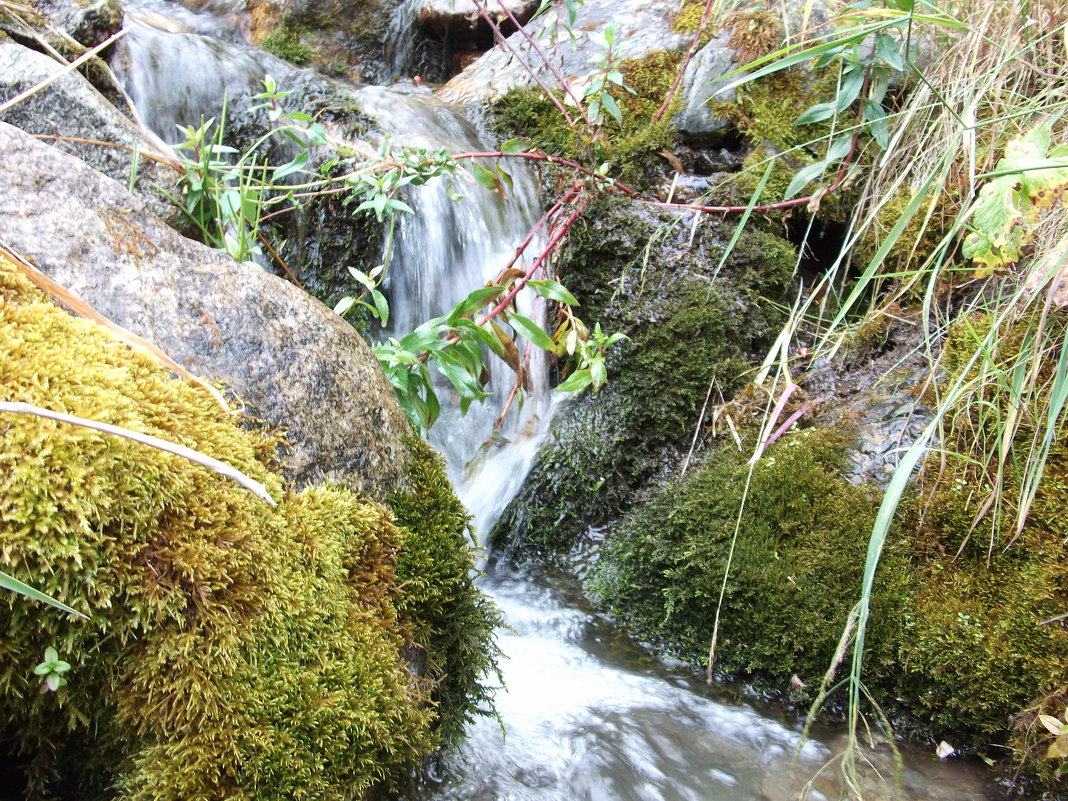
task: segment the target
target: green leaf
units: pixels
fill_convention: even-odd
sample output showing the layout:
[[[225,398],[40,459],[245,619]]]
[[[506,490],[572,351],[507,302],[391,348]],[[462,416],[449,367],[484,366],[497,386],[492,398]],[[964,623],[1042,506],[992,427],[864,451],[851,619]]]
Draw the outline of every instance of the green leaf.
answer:
[[[561,284],[552,280],[529,280],[526,285],[531,288],[539,295],[565,304],[571,306],[578,306],[580,305],[576,298]]]
[[[48,646],[45,651],[44,658],[45,662],[52,663],[56,662],[59,658],[57,650],[54,647]]]
[[[47,661],[37,665],[34,669],[34,675],[43,676],[50,674],[52,671],[52,665],[50,661]]]
[[[473,291],[462,301],[453,308],[448,317],[449,324],[455,326],[459,319],[469,317],[491,302],[499,298],[505,291],[504,287],[498,286],[491,286],[478,289]]]
[[[496,173],[484,167],[476,162],[472,164],[472,173],[477,182],[486,188],[492,191],[499,191],[501,188],[499,179]]]
[[[307,129],[307,135],[310,144],[314,146],[325,146],[327,142],[326,128],[320,123],[311,124]]]
[[[288,163],[277,168],[273,173],[273,180],[278,180],[306,168],[309,160],[309,155],[307,150],[303,150],[294,158]]]
[[[567,379],[556,387],[554,391],[567,392],[579,391],[586,388],[591,383],[592,379],[591,374],[589,369],[583,369],[575,372]]]
[[[513,155],[517,153],[523,152],[529,149],[530,145],[528,141],[522,138],[513,138],[502,144],[499,149],[503,153],[509,155]]]
[[[880,103],[869,99],[864,101],[864,121],[870,134],[880,147],[884,149],[889,148],[889,129],[887,124],[885,111]]]
[[[801,169],[796,173],[788,186],[783,200],[788,200],[798,195],[805,186],[824,172],[827,166],[827,161],[821,161],[805,167]]]
[[[836,101],[836,113],[841,113],[848,109],[859,96],[864,85],[865,77],[865,70],[858,65],[845,68]]]
[[[622,113],[615,100],[608,92],[602,92],[600,96],[601,103],[606,111],[615,119],[617,123],[622,124],[623,117]]]
[[[904,61],[901,55],[898,43],[893,36],[884,32],[879,32],[875,38],[875,57],[896,71],[903,71],[905,67]]]
[[[371,295],[377,317],[380,321],[383,327],[388,326],[389,316],[389,309],[388,302],[382,292],[376,289],[371,289]]]
[[[414,210],[406,203],[396,198],[390,198],[386,204],[386,208],[391,211],[400,211],[409,214],[415,214]]]
[[[507,316],[507,322],[523,336],[529,341],[538,347],[548,351],[553,351],[555,346],[550,336],[540,327],[528,318],[515,313],[512,313]]]
[[[814,105],[801,114],[794,122],[795,125],[801,125],[810,124],[823,121],[833,117],[836,112],[836,105],[833,101]]]
[[[15,592],[29,598],[49,604],[63,611],[84,619],[90,619],[85,615],[5,573],[0,572],[0,588]]]
[[[600,389],[604,385],[607,380],[607,373],[606,366],[602,358],[595,358],[590,364],[589,370],[593,387],[595,391]]]
[[[487,393],[483,392],[476,380],[464,367],[446,354],[435,354],[433,358],[435,367],[443,374],[463,397],[479,398],[487,396]]]

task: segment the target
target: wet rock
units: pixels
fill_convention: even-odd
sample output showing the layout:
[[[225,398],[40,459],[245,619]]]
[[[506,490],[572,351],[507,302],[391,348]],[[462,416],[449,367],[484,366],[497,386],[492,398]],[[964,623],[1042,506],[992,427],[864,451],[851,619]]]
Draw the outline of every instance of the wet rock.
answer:
[[[312,66],[325,74],[348,78],[355,81],[374,81],[390,72],[392,61],[391,46],[397,44],[390,37],[391,18],[395,4],[376,0],[355,3],[344,0],[248,0],[247,11],[250,20],[249,33],[252,42],[295,64]]]
[[[88,0],[81,2],[74,0],[40,0],[35,5],[38,10],[42,12],[61,29],[79,43],[90,48],[104,41],[122,28],[123,10],[118,0]]]
[[[425,0],[419,11],[418,25],[423,35],[446,43],[450,50],[486,50],[492,46],[494,34],[490,26],[481,16],[474,0]],[[539,7],[538,0],[505,0],[504,4],[508,11],[524,25]],[[497,1],[492,0],[487,5],[492,16],[506,34],[515,31],[515,26]]]
[[[729,18],[726,26],[696,53],[685,71],[682,87],[682,109],[674,119],[675,128],[692,144],[714,145],[719,143],[728,127],[727,121],[715,115],[710,107],[714,103],[729,103],[735,100],[736,92],[729,86],[743,75],[726,77],[764,52],[748,49],[746,37],[738,34],[738,28],[755,15],[772,15],[774,35],[766,41],[766,47],[774,47],[786,36],[811,38],[819,35],[829,18],[825,5],[820,1],[793,0],[785,5],[785,13],[762,11],[740,14],[734,18]]]
[[[292,449],[285,457],[287,478],[301,486],[322,479],[338,481],[380,499],[402,482],[406,458],[401,439],[410,429],[370,349],[350,327],[300,290],[272,275],[233,262],[229,257],[176,234],[120,185],[65,154],[0,123],[0,237],[103,314],[154,343],[193,372],[230,384],[253,414],[287,430]]]
[[[53,138],[47,141],[57,150],[72,154],[93,168],[126,185],[130,184],[135,150],[139,153],[133,190],[153,213],[173,224],[179,220],[179,212],[165,194],[174,194],[178,173],[163,163],[171,159],[169,148],[150,133],[129,120],[101,95],[83,76],[75,72],[68,74],[0,114],[0,120],[15,126],[30,134]],[[9,99],[51,76],[62,67],[51,58],[10,41],[0,42],[0,98]]]
[[[690,141],[713,143],[719,139],[727,127],[727,121],[714,115],[710,107],[711,101],[728,102],[734,98],[733,90],[720,94],[718,93],[731,82],[723,78],[737,67],[737,51],[729,45],[730,35],[724,32],[700,49],[686,69],[682,86],[682,110],[676,116],[674,122],[676,129]]]
[[[670,472],[692,440],[711,382],[726,398],[740,385],[751,360],[769,344],[780,320],[769,298],[781,297],[789,285],[796,254],[786,241],[755,230],[745,231],[722,270],[719,266],[731,223],[707,217],[694,229],[692,217],[615,199],[598,204],[572,232],[562,254],[561,274],[581,302],[586,321],[599,321],[605,331],[624,331],[630,339],[609,353],[609,382],[599,393],[585,392],[556,415],[551,434],[520,491],[504,511],[490,539],[517,561],[539,553],[565,552],[580,543],[589,527],[612,525],[658,479]]]
[[[526,26],[524,30],[544,49],[551,48],[558,39],[562,44],[555,50],[562,75],[572,83],[599,69],[599,62],[605,55],[603,48],[589,39],[588,32],[601,31],[612,21],[617,23],[616,54],[625,59],[640,58],[656,51],[682,49],[689,43],[690,35],[672,31],[672,23],[678,8],[677,4],[644,0],[590,0],[580,7],[574,24],[575,42],[570,44],[563,29],[562,6],[555,8]],[[529,42],[517,32],[507,39],[509,46],[518,52],[518,58],[499,44],[446,84],[438,93],[441,98],[450,102],[481,102],[495,99],[514,88],[536,85],[534,79],[520,62],[520,58],[532,66],[534,74],[550,88],[560,88],[559,82]]]

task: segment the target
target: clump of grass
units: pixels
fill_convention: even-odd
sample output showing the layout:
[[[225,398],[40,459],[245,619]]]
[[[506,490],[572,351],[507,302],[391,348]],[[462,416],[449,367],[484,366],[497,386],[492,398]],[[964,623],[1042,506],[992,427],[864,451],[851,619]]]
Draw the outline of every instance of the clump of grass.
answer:
[[[1068,219],[1059,209],[1061,187],[1052,173],[1045,195],[1027,189],[1040,181],[1031,170],[1065,170],[1068,135],[1062,92],[1068,73],[1063,47],[1068,12],[1059,1],[1043,0],[1024,6],[1004,1],[951,0],[940,4],[918,2],[912,14],[879,8],[881,18],[898,13],[908,18],[901,40],[905,80],[886,104],[889,131],[883,148],[862,138],[854,168],[856,201],[841,251],[820,277],[809,300],[798,305],[767,364],[788,373],[783,344],[817,332],[816,352],[833,355],[850,330],[894,304],[922,329],[920,348],[932,369],[927,400],[936,413],[920,438],[905,454],[885,494],[871,534],[852,642],[848,688],[853,730],[858,730],[868,615],[879,562],[915,467],[922,466],[925,486],[936,495],[945,489],[940,478],[967,473],[972,490],[959,516],[966,521],[957,548],[974,547],[981,536],[983,559],[994,569],[1045,524],[1034,515],[1049,486],[1048,469],[1056,463],[1068,393],[1068,339],[1064,322]],[[998,213],[1011,220],[999,229],[981,203],[997,189],[998,170],[1020,176],[1001,197]],[[1048,137],[1049,149],[1013,160],[1038,131]],[[976,237],[990,245],[984,260],[974,259]],[[785,65],[797,51],[775,54]],[[924,456],[933,445],[938,455]]]

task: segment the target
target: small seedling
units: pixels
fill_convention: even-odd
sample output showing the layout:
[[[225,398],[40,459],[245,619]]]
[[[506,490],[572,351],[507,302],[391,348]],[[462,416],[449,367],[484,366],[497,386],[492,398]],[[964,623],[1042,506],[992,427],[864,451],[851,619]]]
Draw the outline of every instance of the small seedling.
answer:
[[[60,688],[67,684],[67,679],[62,675],[71,669],[70,663],[60,660],[57,650],[51,646],[45,649],[44,661],[36,666],[34,670],[35,675],[41,676],[43,681],[42,686],[42,691],[46,690],[56,692]]]

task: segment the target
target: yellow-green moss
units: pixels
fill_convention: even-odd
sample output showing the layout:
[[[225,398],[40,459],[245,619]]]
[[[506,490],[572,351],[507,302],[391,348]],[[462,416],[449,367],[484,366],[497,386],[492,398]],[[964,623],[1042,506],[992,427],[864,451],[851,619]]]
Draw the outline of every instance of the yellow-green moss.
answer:
[[[409,635],[424,664],[422,679],[433,688],[432,697],[438,708],[437,730],[445,744],[456,741],[473,715],[488,713],[493,689],[485,684],[496,677],[496,660],[499,653],[492,632],[504,622],[491,602],[474,588],[474,543],[467,512],[455,496],[441,460],[427,444],[413,435],[407,444],[411,455],[408,478],[413,490],[407,494],[396,494],[390,497],[398,525],[410,533],[397,559],[397,581],[405,590],[396,602],[399,617],[409,628]]]
[[[418,587],[397,575],[407,555],[428,551],[446,559],[457,539],[439,525],[410,514],[399,529],[390,510],[339,488],[313,487],[297,495],[286,489],[270,463],[274,441],[244,429],[202,389],[170,378],[158,365],[115,341],[92,323],[71,318],[32,289],[0,259],[0,399],[24,401],[132,428],[200,449],[265,482],[279,506],[273,509],[226,478],[184,460],[117,437],[23,415],[0,415],[0,568],[92,616],[85,623],[6,592],[0,598],[0,695],[5,721],[1,736],[24,754],[33,796],[46,795],[58,780],[77,783],[81,798],[110,797],[155,801],[192,799],[351,799],[407,770],[438,741],[429,686],[441,676],[416,677],[402,656],[414,631],[427,640],[442,637],[430,598],[445,595],[456,609],[471,605],[484,613],[459,654],[433,654],[458,672],[482,669],[492,659],[486,627],[493,616],[468,582],[469,554],[464,547]],[[59,693],[41,693],[33,669],[50,644],[74,666]],[[438,505],[450,509],[447,488],[436,482],[431,489]],[[455,694],[441,700],[441,716],[454,715]]]
[[[310,64],[316,57],[316,51],[302,39],[305,32],[288,26],[284,21],[282,26],[268,35],[260,44],[263,49],[297,66],[304,66]]]
[[[612,93],[622,112],[622,124],[608,117],[599,131],[589,130],[580,124],[570,129],[557,107],[537,88],[514,88],[489,106],[491,128],[503,137],[524,136],[549,153],[585,163],[593,156],[598,162],[610,163],[612,175],[627,183],[641,185],[655,172],[666,164],[659,152],[672,146],[673,138],[670,121],[678,104],[678,98],[658,122],[653,120],[674,80],[683,55],[673,51],[657,51],[639,59],[624,60],[619,65],[625,84],[635,91],[635,95],[615,87]]]

